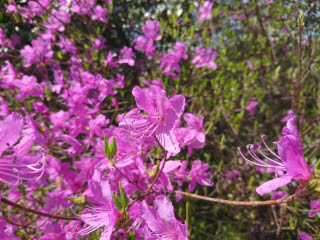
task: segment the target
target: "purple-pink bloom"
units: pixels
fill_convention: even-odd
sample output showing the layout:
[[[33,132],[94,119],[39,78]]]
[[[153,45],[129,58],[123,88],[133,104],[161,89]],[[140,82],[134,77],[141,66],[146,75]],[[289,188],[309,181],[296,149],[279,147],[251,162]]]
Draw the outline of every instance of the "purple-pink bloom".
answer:
[[[203,48],[195,47],[195,52],[198,54],[193,58],[192,63],[194,63],[197,68],[203,67],[206,66],[214,70],[217,68],[217,65],[214,61],[218,55],[217,52],[216,52],[209,48],[207,49]]]
[[[313,237],[310,236],[304,232],[301,232],[299,235],[300,239],[303,240],[313,240]]]
[[[300,179],[308,181],[312,178],[312,173],[309,168],[304,158],[303,152],[303,148],[302,144],[297,128],[295,124],[294,118],[288,119],[288,121],[286,126],[282,128],[282,133],[283,137],[279,139],[276,143],[278,148],[278,154],[272,151],[266,144],[263,136],[262,139],[263,143],[269,151],[276,159],[276,160],[269,157],[265,155],[262,151],[260,146],[257,148],[260,154],[273,164],[267,163],[259,158],[254,151],[254,146],[251,144],[247,145],[247,149],[249,154],[255,161],[251,161],[244,156],[239,147],[239,151],[242,157],[249,162],[259,166],[272,168],[281,170],[286,171],[286,174],[276,178],[268,181],[259,186],[256,190],[258,194],[262,195],[266,193],[269,193],[279,188],[288,184],[295,179]]]
[[[131,48],[124,46],[120,51],[120,60],[119,58],[118,63],[122,64],[127,63],[128,65],[133,66],[135,65],[135,61],[132,57],[132,48]]]
[[[282,118],[281,121],[282,122],[287,122],[289,119],[294,117],[295,119],[296,116],[293,111],[294,110],[289,109],[287,112],[287,115]]]
[[[191,179],[191,181],[188,187],[189,192],[193,192],[196,186],[196,182],[197,183],[203,186],[212,186],[213,184],[211,178],[212,180],[212,174],[210,171],[206,171],[210,169],[210,165],[207,163],[202,164],[201,160],[195,160],[193,163],[189,176]]]
[[[272,197],[271,200],[275,200],[283,198],[287,196],[289,194],[285,191],[276,191],[272,193]]]
[[[162,195],[155,197],[154,203],[158,210],[148,205],[145,200],[140,204],[139,209],[142,218],[147,224],[149,228],[154,234],[154,238],[147,238],[150,239],[187,240],[188,239],[187,232],[187,225],[181,223],[175,218],[173,205],[169,199]]]
[[[184,117],[184,119],[188,125],[188,129],[187,133],[184,138],[184,142],[186,143],[190,142],[197,141],[201,143],[204,143],[206,139],[206,136],[202,129],[204,117],[201,114],[199,118],[194,115],[190,113],[185,113],[183,117]]]
[[[0,26],[0,44],[3,48],[5,45],[5,35],[2,28]]]
[[[106,8],[101,7],[103,6],[98,5],[96,6],[95,6],[92,16],[91,15],[92,20],[99,20],[105,23],[107,22],[106,13],[107,15],[108,9]]]
[[[234,171],[227,170],[226,172],[227,176],[226,181],[227,183],[231,182],[232,178],[233,177],[236,183],[237,182],[240,180],[238,178],[239,172],[238,170],[234,170]]]
[[[205,1],[203,5],[199,7],[199,13],[200,13],[198,18],[197,21],[200,22],[204,20],[210,20],[212,16],[211,14],[211,10],[213,6],[213,2],[209,1]]]
[[[157,20],[153,21],[151,20],[147,20],[145,24],[142,26],[142,30],[144,35],[147,39],[150,39],[156,41],[161,39],[162,37],[159,33],[158,35],[159,25],[159,21]]]
[[[31,95],[43,98],[43,92],[44,92],[43,88],[39,83],[38,85],[37,80],[36,78],[37,77],[24,75],[21,80],[16,79],[15,83],[14,81],[15,86],[19,89],[19,91],[16,97],[18,101],[23,101],[26,97]]]
[[[59,10],[53,9],[51,11],[51,16],[48,18],[47,23],[45,23],[42,25],[51,31],[53,31],[53,32],[57,30],[61,32],[62,32],[66,29],[65,28],[63,23],[67,23],[70,22],[71,18],[71,17],[70,13],[63,9],[63,7],[60,7]]]
[[[311,218],[316,216],[317,214],[319,218],[320,217],[320,199],[318,200],[312,200],[310,203],[311,209],[309,209],[313,212],[309,212],[308,214],[309,218],[310,216]],[[319,211],[315,211],[315,210],[319,210]]]
[[[248,112],[249,117],[250,116],[253,115],[254,112],[256,107],[260,104],[259,103],[257,100],[253,99],[246,108]]]
[[[33,14],[34,15],[38,15],[36,14],[42,15],[46,13],[46,9],[48,9],[50,5],[50,0],[39,0],[38,2],[34,1],[30,1],[28,2],[28,6],[29,6]]]
[[[135,98],[137,106],[140,110],[144,111],[149,115],[145,115],[138,113],[132,116],[124,117],[124,123],[129,126],[133,134],[137,137],[145,137],[156,136],[157,139],[162,147],[167,151],[172,153],[176,153],[180,152],[180,148],[173,132],[173,125],[176,120],[179,119],[185,108],[185,97],[182,95],[176,95],[168,100],[165,91],[156,86],[152,85],[148,88],[142,89],[136,85],[132,91],[132,93]]]
[[[154,55],[155,45],[153,45],[153,40],[142,36],[140,36],[134,39],[135,46],[134,47],[134,48],[139,51],[145,51],[146,56],[152,56]]]
[[[246,62],[249,69],[253,69],[253,66],[250,60],[246,60],[248,61]]]
[[[109,51],[106,58],[105,63],[106,64],[112,67],[117,67],[115,68],[119,67],[116,63],[112,61],[112,58],[118,55],[116,53],[112,53],[112,51]]]
[[[24,145],[20,143],[21,144],[14,146],[16,147],[15,152],[19,152],[19,154],[14,153],[10,155],[6,154],[6,155],[0,158],[0,181],[10,185],[14,185],[21,184],[22,180],[32,180],[40,178],[42,176],[44,169],[44,163],[43,165],[44,158],[43,154],[33,153],[35,154],[29,154],[25,151]],[[0,156],[6,150],[10,150],[18,140],[21,136],[23,128],[23,119],[20,115],[16,113],[12,113],[0,122]]]
[[[105,180],[101,180],[101,182],[96,181],[92,179],[89,183],[89,187],[94,200],[96,204],[94,207],[88,207],[80,214],[82,215],[77,215],[82,221],[88,225],[87,227],[77,232],[80,235],[87,235],[100,228],[105,227],[101,232],[100,240],[109,240],[117,220],[120,216],[120,212],[116,208],[113,201],[111,193],[111,188],[109,182]]]

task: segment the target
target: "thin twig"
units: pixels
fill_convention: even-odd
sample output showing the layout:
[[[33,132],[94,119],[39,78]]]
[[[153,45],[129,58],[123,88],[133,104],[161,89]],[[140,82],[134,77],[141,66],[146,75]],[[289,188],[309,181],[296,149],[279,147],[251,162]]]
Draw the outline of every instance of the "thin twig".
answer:
[[[225,204],[231,205],[246,206],[250,206],[254,207],[259,206],[268,206],[286,203],[290,202],[295,200],[296,195],[295,194],[285,197],[281,199],[276,200],[260,201],[241,201],[229,200],[214,198],[203,196],[191,193],[175,190],[174,193],[183,195],[198,199],[207,201],[211,202],[215,202]]]
[[[13,207],[17,208],[26,212],[32,213],[37,215],[54,219],[65,220],[79,220],[78,218],[72,217],[67,217],[55,215],[43,212],[38,211],[27,207],[22,206],[16,203],[12,202],[9,200],[3,197],[1,197],[1,202],[4,203],[5,203]]]

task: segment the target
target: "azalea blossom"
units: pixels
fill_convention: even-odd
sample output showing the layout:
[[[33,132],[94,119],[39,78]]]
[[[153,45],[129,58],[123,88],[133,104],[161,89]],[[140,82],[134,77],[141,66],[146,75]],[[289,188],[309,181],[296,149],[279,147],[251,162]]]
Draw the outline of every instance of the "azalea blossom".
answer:
[[[81,235],[85,235],[89,234],[98,229],[104,227],[101,233],[100,240],[109,240],[117,220],[120,216],[120,212],[116,208],[113,202],[110,185],[108,181],[104,180],[100,182],[92,179],[89,183],[90,194],[93,198],[96,204],[94,207],[89,207],[84,210],[81,215],[77,215],[80,219],[88,225],[87,227],[77,232],[77,234]]]
[[[301,232],[299,235],[300,239],[303,240],[313,240],[313,237],[310,236],[304,232]]]
[[[297,128],[295,124],[294,118],[290,118],[288,121],[286,126],[282,128],[282,133],[283,137],[279,139],[276,143],[278,148],[278,154],[272,151],[266,144],[262,136],[262,140],[264,144],[268,150],[276,159],[276,160],[265,155],[262,151],[260,146],[257,148],[260,154],[273,164],[271,164],[264,161],[259,158],[254,151],[254,146],[251,144],[247,145],[248,152],[254,161],[248,159],[244,156],[239,147],[239,151],[242,157],[247,161],[256,165],[269,168],[273,168],[276,170],[282,170],[286,172],[286,174],[264,183],[256,189],[257,193],[261,195],[261,196],[266,193],[269,193],[277,189],[290,183],[295,179],[299,179],[309,181],[312,177],[312,173],[309,168],[304,158],[303,152],[303,148],[302,144]]]
[[[175,218],[173,205],[169,199],[162,195],[155,198],[154,203],[158,210],[148,205],[145,200],[140,204],[139,208],[142,219],[146,222],[150,230],[155,234],[157,238],[147,238],[150,239],[156,239],[179,240],[188,240],[187,231],[187,225],[181,223]]]
[[[182,95],[176,95],[168,100],[165,91],[156,86],[152,85],[148,88],[141,89],[141,88],[137,86],[131,91],[136,100],[136,103],[139,109],[146,112],[149,115],[145,115],[138,113],[128,116],[124,116],[124,120],[122,124],[129,126],[132,134],[139,138],[154,136],[156,137],[162,147],[167,151],[172,153],[176,153],[180,152],[179,144],[173,132],[173,125],[176,120],[179,119],[185,108],[185,97]]]
[[[13,154],[0,157],[0,181],[10,185],[16,185],[21,184],[22,180],[34,180],[39,178],[42,176],[44,169],[44,158],[43,154],[39,153],[28,154],[29,148],[25,146],[31,145],[29,141],[25,141],[22,139],[20,144],[16,145]],[[18,140],[21,136],[24,125],[23,124],[23,119],[20,115],[16,113],[12,113],[0,122],[0,155],[5,151],[14,146],[14,145]],[[30,140],[32,138],[27,138]]]
[[[317,214],[319,218],[320,217],[320,199],[318,200],[313,200],[310,202],[311,210],[310,208],[311,212],[308,213],[308,216],[311,217],[315,217]],[[315,211],[315,210],[319,210],[319,211]]]
[[[256,107],[260,104],[259,103],[257,100],[253,99],[252,100],[246,108],[248,110],[248,114],[249,116],[253,115],[254,112]]]
[[[204,20],[210,20],[212,16],[211,14],[211,10],[213,6],[213,2],[209,1],[205,1],[203,5],[199,7],[199,10],[200,14],[197,20],[199,22],[200,22]]]

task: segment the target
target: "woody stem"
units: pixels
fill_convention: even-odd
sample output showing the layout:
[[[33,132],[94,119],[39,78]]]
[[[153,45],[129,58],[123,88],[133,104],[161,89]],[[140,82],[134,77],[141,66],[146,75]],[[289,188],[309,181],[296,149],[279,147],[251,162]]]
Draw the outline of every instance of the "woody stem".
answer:
[[[43,212],[38,211],[27,207],[22,206],[16,203],[12,202],[6,198],[2,197],[1,198],[1,203],[5,203],[15,208],[17,208],[26,212],[32,213],[43,217],[46,217],[54,219],[65,220],[80,220],[74,217],[68,217],[60,216]]]
[[[286,203],[290,202],[295,200],[295,194],[279,199],[275,200],[261,201],[238,201],[221,199],[208,197],[181,191],[177,190],[175,190],[174,193],[179,194],[186,196],[192,197],[193,198],[207,201],[214,202],[231,205],[246,206],[253,206],[251,207],[260,206],[268,206]]]

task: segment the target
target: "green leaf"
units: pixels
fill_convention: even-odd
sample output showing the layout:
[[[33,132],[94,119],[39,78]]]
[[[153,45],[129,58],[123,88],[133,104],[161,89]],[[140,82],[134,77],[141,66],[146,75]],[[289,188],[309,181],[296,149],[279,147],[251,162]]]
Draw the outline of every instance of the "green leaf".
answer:
[[[315,175],[319,175],[320,177],[320,159],[316,164],[314,168],[314,171]]]
[[[115,205],[116,205],[117,210],[121,211],[122,209],[123,204],[121,199],[119,199],[121,198],[117,196],[112,193],[112,197]]]
[[[104,139],[104,141],[105,155],[106,156],[108,157],[108,151],[109,153],[108,144],[109,146],[108,140],[105,136]]]
[[[117,152],[117,148],[116,141],[113,135],[112,140],[111,149],[111,153],[112,159],[113,159]]]
[[[127,208],[128,204],[128,199],[126,194],[120,182],[119,183],[119,188],[120,194],[122,205],[122,210],[125,210]]]

